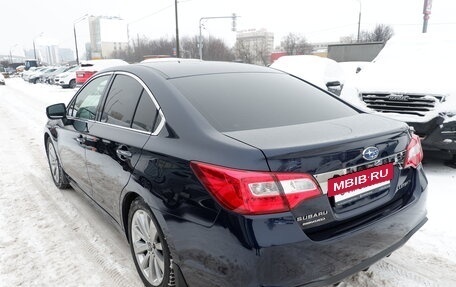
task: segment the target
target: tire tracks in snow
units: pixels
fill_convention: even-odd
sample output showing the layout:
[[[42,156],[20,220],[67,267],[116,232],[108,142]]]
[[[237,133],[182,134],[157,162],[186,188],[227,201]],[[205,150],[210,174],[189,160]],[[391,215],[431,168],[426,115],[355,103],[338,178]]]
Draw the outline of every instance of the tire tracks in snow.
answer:
[[[16,98],[13,102],[6,100],[7,104],[0,107],[1,118],[17,120],[13,121],[1,121],[0,128],[3,145],[0,150],[9,156],[0,164],[2,172],[7,174],[7,178],[2,177],[3,194],[0,195],[1,214],[7,218],[3,222],[6,232],[0,233],[0,257],[3,262],[14,260],[15,264],[0,267],[0,285],[11,286],[41,286],[45,285],[84,286],[142,286],[131,258],[118,258],[118,251],[112,249],[112,243],[97,232],[91,225],[90,221],[79,214],[77,208],[65,198],[64,193],[55,187],[50,176],[43,145],[40,137],[42,128],[36,131],[41,121],[37,120],[36,111],[24,116],[20,103],[21,99]],[[8,217],[7,213],[12,213],[18,208],[26,217]],[[28,101],[29,105],[27,109],[39,108],[36,101]],[[22,270],[24,266],[35,269],[35,273]],[[14,232],[13,225],[21,229],[19,232]],[[27,232],[31,232],[33,236],[27,236]],[[22,249],[28,253],[24,257]],[[126,240],[124,246],[128,250]]]

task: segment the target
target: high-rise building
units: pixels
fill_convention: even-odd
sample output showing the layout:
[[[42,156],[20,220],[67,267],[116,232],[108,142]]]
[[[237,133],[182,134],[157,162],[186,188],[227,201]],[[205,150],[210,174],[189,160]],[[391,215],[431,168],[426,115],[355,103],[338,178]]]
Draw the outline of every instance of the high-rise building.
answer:
[[[128,34],[126,21],[118,17],[98,16],[89,16],[90,45],[90,54],[92,59],[112,58],[113,53],[128,49]]]
[[[39,62],[46,65],[56,65],[60,63],[59,48],[58,43],[57,45],[57,40],[45,37],[40,37],[35,40],[35,46],[33,52],[33,56],[32,58],[36,57]]]

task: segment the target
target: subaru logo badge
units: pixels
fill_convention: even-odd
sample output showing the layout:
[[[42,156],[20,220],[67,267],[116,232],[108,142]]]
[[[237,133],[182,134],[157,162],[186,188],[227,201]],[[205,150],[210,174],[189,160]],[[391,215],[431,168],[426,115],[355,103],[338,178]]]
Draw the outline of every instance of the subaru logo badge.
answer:
[[[378,148],[374,147],[367,147],[367,148],[363,150],[362,155],[364,159],[369,160],[369,161],[374,160],[378,157],[379,153],[379,152]]]

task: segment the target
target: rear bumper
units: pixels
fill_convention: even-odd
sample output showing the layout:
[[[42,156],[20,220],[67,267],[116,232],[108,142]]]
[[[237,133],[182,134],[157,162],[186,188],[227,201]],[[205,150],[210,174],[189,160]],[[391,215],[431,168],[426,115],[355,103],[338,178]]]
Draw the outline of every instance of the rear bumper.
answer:
[[[87,78],[76,78],[76,84],[79,85],[83,85],[87,80]]]
[[[323,286],[338,282],[344,278],[366,268],[399,248],[426,222],[426,192],[424,175],[421,174],[415,178],[415,189],[409,203],[397,211],[359,228],[327,240],[317,241],[311,240],[295,221],[291,213],[285,213],[265,216],[243,217],[223,212],[211,228],[204,227],[193,223],[179,221],[167,218],[167,230],[174,261],[180,268],[188,286]]]

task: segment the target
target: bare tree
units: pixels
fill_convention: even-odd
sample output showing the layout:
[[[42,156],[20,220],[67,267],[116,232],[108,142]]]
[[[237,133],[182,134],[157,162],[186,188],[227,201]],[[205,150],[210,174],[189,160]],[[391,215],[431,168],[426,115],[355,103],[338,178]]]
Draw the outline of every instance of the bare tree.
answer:
[[[377,24],[373,30],[371,31],[362,31],[360,38],[360,42],[385,42],[389,40],[394,34],[394,31],[392,27],[388,25],[382,24]]]
[[[146,48],[146,56],[148,55],[152,55],[157,56],[155,55],[166,56],[172,56],[175,48],[175,40],[173,39],[161,38],[160,39],[150,40],[147,45]]]
[[[146,57],[157,56],[165,56],[170,57],[174,56],[175,43],[175,39],[162,38],[158,39],[150,40],[144,37],[138,37],[133,42],[132,47],[128,47],[128,49],[122,50],[115,50],[110,57],[124,59],[130,63],[143,61]],[[212,37],[207,38],[209,39],[205,39],[204,55],[206,60],[211,60],[230,61],[234,60],[234,55],[230,48],[220,39]],[[194,37],[185,37],[181,39],[181,55],[186,58],[199,58],[198,43],[198,39],[195,35]]]
[[[199,58],[198,40],[198,36],[193,36],[195,37],[185,37],[181,38],[181,42],[182,56],[185,58]]]
[[[203,52],[204,58],[205,60],[226,61],[233,61],[234,59],[234,55],[230,48],[226,45],[224,41],[218,38],[210,37],[209,37],[207,41],[205,46],[203,46]]]
[[[306,41],[305,37],[293,33],[289,33],[288,35],[284,37],[281,43],[282,48],[286,51],[288,55],[298,55],[309,54],[312,50],[312,46]]]
[[[254,58],[253,50],[250,46],[250,42],[242,39],[237,39],[236,43],[234,48],[237,59],[245,63],[250,63],[248,64],[254,63]]]
[[[222,61],[230,61],[234,60],[234,55],[230,48],[226,44],[222,39],[217,38],[209,36],[203,39],[203,60]],[[181,43],[182,50],[182,55],[187,58],[199,58],[199,50],[198,46],[199,42],[199,37],[197,36],[191,37],[193,38],[187,37],[182,38]]]
[[[271,52],[268,46],[267,39],[265,38],[261,38],[254,42],[254,43],[253,47],[256,60],[256,63],[261,63],[265,66],[269,65],[270,63],[270,58]]]

